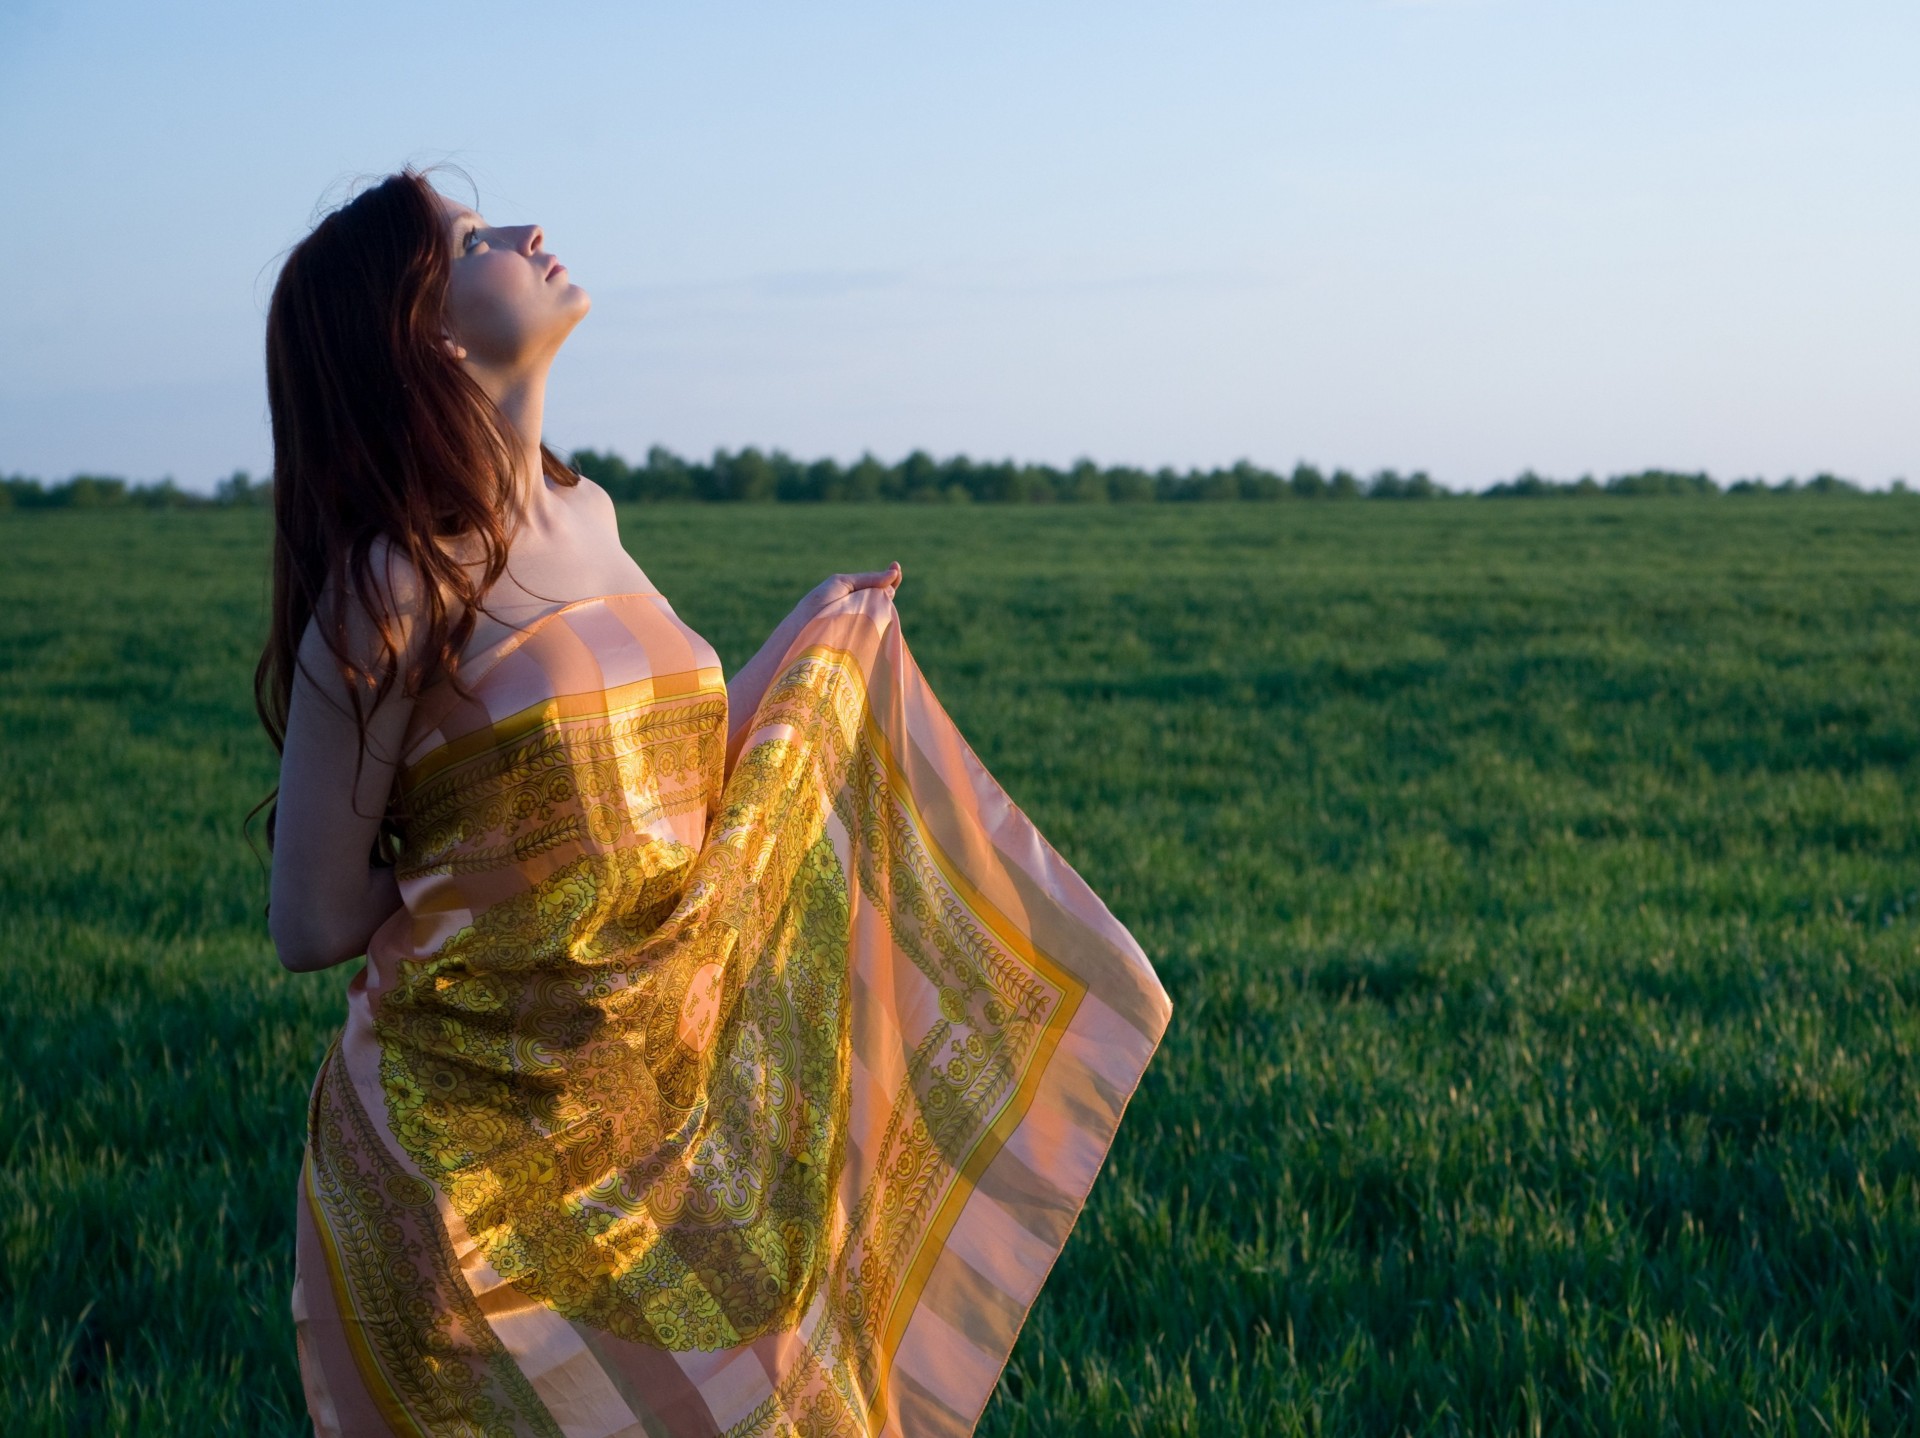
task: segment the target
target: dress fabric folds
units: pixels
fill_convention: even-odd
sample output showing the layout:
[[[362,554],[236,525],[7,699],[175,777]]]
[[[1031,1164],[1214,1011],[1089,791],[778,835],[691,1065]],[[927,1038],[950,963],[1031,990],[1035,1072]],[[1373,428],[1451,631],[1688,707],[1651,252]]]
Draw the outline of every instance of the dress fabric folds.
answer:
[[[971,1433],[1169,1018],[1169,1002],[1137,944],[986,773],[933,696],[905,648],[887,592],[868,588],[824,608],[797,637],[730,754],[726,690],[716,654],[653,593],[568,604],[514,634],[418,701],[397,786],[403,907],[375,936],[313,1090],[299,1201],[294,1314],[309,1410],[318,1435],[942,1435]]]

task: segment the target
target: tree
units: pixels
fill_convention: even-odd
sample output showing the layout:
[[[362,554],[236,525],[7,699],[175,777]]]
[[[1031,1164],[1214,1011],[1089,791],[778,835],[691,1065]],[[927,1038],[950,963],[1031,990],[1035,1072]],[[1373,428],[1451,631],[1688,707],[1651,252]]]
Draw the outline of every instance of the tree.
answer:
[[[1062,494],[1062,498],[1077,503],[1104,503],[1110,498],[1106,476],[1091,459],[1083,458],[1077,461],[1069,473]]]
[[[717,450],[714,462],[716,496],[723,500],[742,502],[769,502],[775,498],[777,477],[773,463],[755,447],[749,446],[728,461],[723,450]]]
[[[655,445],[648,449],[638,497],[654,501],[691,499],[697,492],[693,476],[686,462],[663,446]]]
[[[843,469],[836,460],[826,458],[814,462],[805,470],[803,491],[805,498],[815,501],[840,501],[846,498],[846,479]]]
[[[126,499],[127,485],[125,480],[115,477],[81,474],[74,476],[65,487],[67,496],[66,503],[73,508],[88,509],[121,505]]]
[[[1243,500],[1271,501],[1280,499],[1286,491],[1280,475],[1255,466],[1245,458],[1234,463],[1231,473],[1237,497]]]
[[[925,450],[915,450],[904,459],[897,469],[893,484],[895,496],[920,501],[940,498],[940,467]]]
[[[271,480],[255,482],[246,470],[237,470],[214,484],[212,502],[221,507],[245,507],[271,504]],[[135,487],[129,494],[130,501],[154,509],[184,506],[192,501],[169,477],[157,483]]]
[[[610,451],[604,454],[589,448],[573,451],[567,458],[568,467],[604,488],[611,497],[620,502],[643,498],[641,479],[620,456]]]
[[[881,498],[888,476],[888,470],[869,452],[862,455],[860,459],[847,473],[845,478],[846,498],[858,502],[869,502]]]

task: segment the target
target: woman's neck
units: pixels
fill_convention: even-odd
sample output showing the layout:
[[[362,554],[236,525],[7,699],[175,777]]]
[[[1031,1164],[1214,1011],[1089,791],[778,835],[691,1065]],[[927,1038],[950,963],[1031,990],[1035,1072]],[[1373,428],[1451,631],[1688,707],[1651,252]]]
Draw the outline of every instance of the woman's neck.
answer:
[[[541,454],[547,367],[543,364],[531,372],[503,375],[476,372],[475,378],[508,422],[509,434],[515,445],[517,485],[522,511],[528,510],[539,498],[545,478]]]

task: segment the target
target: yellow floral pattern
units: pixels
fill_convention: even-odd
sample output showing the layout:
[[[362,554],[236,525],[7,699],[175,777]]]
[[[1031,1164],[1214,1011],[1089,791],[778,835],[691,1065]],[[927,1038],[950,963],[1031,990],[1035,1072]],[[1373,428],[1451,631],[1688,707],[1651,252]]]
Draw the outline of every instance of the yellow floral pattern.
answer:
[[[485,908],[382,1001],[377,1027],[391,1128],[403,1147],[441,1186],[498,1272],[563,1313],[623,1337],[669,1348],[723,1348],[793,1322],[813,1296],[825,1267],[828,1214],[843,1155],[849,1045],[848,885],[825,827],[824,772],[844,759],[841,684],[825,669],[791,688],[796,718],[812,710],[813,736],[769,738],[742,756],[702,852],[645,833],[609,846],[573,839],[574,854],[526,891]],[[498,796],[539,788],[545,804],[526,809],[526,824],[547,827],[573,819],[597,786],[545,784],[497,759],[484,766],[488,822],[447,823],[454,804],[408,806],[499,850]],[[591,760],[628,775],[667,771],[659,756],[600,751],[609,727],[590,718]],[[545,764],[570,748],[563,731],[519,740],[514,752]],[[668,728],[632,722],[621,731],[636,745]],[[710,749],[699,736],[679,756],[696,764]],[[724,713],[708,710],[718,738]]]
[[[510,737],[456,763],[430,763],[404,777],[400,803],[407,843],[398,868],[402,876],[483,871],[528,861],[571,841],[610,845],[632,837],[663,816],[703,806],[718,790],[724,763],[725,695],[701,694],[690,702],[660,703],[645,699],[635,705],[569,720],[543,712],[530,727],[510,726]]]
[[[338,1263],[356,1295],[357,1332],[392,1393],[420,1429],[433,1434],[527,1435],[531,1438],[561,1438],[562,1432],[491,1328],[465,1281],[434,1208],[432,1190],[400,1167],[381,1141],[341,1065],[337,1046],[327,1056],[310,1101],[310,1148],[304,1176]]]
[[[1008,1095],[1061,997],[997,944],[943,878],[871,741],[862,675],[840,656],[815,652],[793,663],[772,690],[718,802],[701,850],[628,827],[604,844],[577,817],[605,783],[580,777],[567,789],[550,772],[572,742],[558,720],[471,764],[479,797],[463,806],[448,792],[408,807],[433,825],[435,863],[454,873],[473,851],[493,856],[526,847],[514,821],[539,834],[571,824],[567,846],[541,845],[551,869],[525,890],[485,908],[426,959],[410,964],[377,1013],[382,1082],[396,1139],[442,1190],[498,1273],[568,1317],[635,1341],[675,1350],[720,1350],[790,1326],[823,1291],[832,1317],[814,1340],[815,1417],[853,1412],[878,1380],[885,1316],[937,1201]],[[861,894],[937,996],[937,1012],[913,1051],[854,1211],[835,1220],[849,1097],[851,906]],[[632,805],[631,777],[705,771],[706,742],[675,725],[585,717],[581,771],[618,770]],[[609,732],[638,747],[656,737],[679,765],[605,746]],[[798,1395],[771,1395],[768,1421]],[[516,811],[505,795],[540,794]]]

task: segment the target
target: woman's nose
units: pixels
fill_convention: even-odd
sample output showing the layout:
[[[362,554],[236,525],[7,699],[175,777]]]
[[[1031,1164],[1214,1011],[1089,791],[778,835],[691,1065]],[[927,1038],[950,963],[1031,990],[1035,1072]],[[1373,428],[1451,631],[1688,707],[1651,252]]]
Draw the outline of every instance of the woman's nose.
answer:
[[[523,253],[530,255],[544,249],[544,233],[538,225],[520,226],[520,243],[518,247]]]

